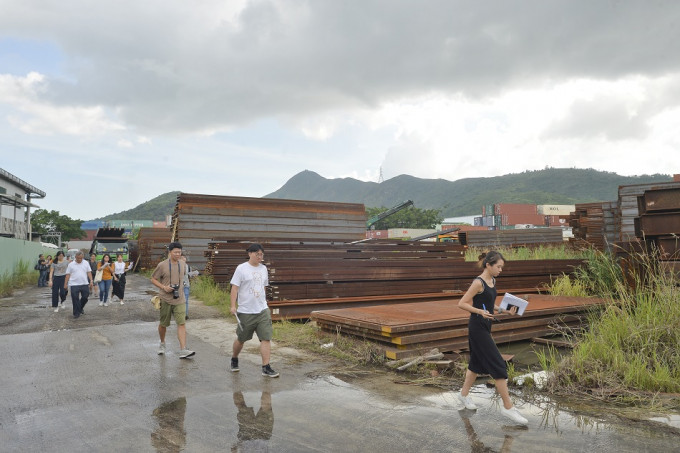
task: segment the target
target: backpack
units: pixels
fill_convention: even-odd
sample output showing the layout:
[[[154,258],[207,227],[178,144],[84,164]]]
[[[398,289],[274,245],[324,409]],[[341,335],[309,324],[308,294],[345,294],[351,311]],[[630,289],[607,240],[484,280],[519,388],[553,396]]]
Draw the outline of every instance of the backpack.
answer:
[[[40,270],[40,264],[38,263],[36,263],[34,267],[34,270]]]

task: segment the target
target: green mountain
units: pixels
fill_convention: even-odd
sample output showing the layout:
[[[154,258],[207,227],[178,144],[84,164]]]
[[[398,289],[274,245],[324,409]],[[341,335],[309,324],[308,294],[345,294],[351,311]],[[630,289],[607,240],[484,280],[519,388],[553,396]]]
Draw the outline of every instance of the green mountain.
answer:
[[[468,178],[455,181],[440,179],[424,179],[406,175],[401,175],[380,183],[359,181],[351,178],[326,179],[314,172],[305,170],[290,178],[284,186],[263,198],[273,198],[341,202],[362,203],[368,207],[390,207],[410,199],[418,209],[440,209],[444,217],[475,215],[481,214],[481,206],[496,203],[569,204],[617,200],[619,186],[655,182],[667,182],[673,180],[670,175],[623,176],[591,169],[549,169],[540,170],[487,178]],[[96,220],[129,220],[133,219],[161,221],[173,213],[179,190],[163,194],[132,209],[113,214]]]
[[[418,209],[439,209],[444,217],[462,216],[480,214],[482,205],[499,203],[556,204],[570,204],[618,200],[618,186],[645,183],[672,181],[671,175],[622,176],[615,173],[599,171],[592,169],[566,169],[548,168],[546,169],[486,178],[469,178],[453,181],[438,179],[423,179],[405,175],[401,175],[380,183],[360,181],[352,178],[326,179],[314,172],[306,170],[294,176],[278,190],[265,196],[271,198],[362,203],[369,207],[390,207],[410,199]]]
[[[177,200],[177,195],[181,192],[177,191],[173,191],[158,196],[129,210],[124,211],[112,214],[102,218],[93,220],[143,220],[164,221],[167,215],[171,215],[174,211]]]

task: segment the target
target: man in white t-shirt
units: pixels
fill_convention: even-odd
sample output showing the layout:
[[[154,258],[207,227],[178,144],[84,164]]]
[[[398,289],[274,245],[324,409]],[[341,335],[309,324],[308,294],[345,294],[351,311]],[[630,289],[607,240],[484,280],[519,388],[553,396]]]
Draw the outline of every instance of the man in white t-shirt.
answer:
[[[84,255],[82,251],[78,251],[75,256],[75,261],[71,261],[68,265],[64,283],[64,288],[70,290],[73,307],[73,317],[77,318],[84,314],[84,307],[88,301],[90,290],[93,285],[93,279],[89,262],[83,260]]]
[[[266,266],[262,264],[264,251],[261,245],[255,243],[246,248],[250,259],[237,267],[231,280],[231,313],[235,315],[238,325],[236,330],[237,338],[234,342],[231,363],[231,372],[239,372],[238,356],[242,349],[245,342],[251,339],[256,332],[260,343],[260,351],[262,359],[262,375],[273,378],[278,377],[279,373],[273,370],[270,365],[271,340],[273,333],[271,315],[266,300],[265,287],[269,285]]]

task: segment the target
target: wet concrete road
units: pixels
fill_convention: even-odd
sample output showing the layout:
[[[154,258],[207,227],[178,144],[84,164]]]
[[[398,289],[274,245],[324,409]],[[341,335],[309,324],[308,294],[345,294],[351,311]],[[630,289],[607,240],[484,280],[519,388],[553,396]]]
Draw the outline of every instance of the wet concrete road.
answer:
[[[0,301],[0,323],[4,366],[0,369],[0,451],[97,452],[101,451],[162,452],[262,451],[283,452],[355,452],[370,451],[421,452],[449,451],[560,452],[664,452],[679,451],[680,433],[661,424],[633,423],[562,412],[549,401],[539,407],[516,402],[529,421],[528,429],[509,425],[500,414],[498,398],[484,386],[475,386],[473,398],[480,407],[477,411],[461,410],[452,393],[395,383],[392,373],[342,368],[339,364],[310,360],[305,354],[274,345],[272,364],[282,375],[277,380],[261,376],[256,342],[247,343],[241,358],[241,373],[227,371],[235,324],[219,318],[213,309],[192,303],[188,325],[189,346],[197,352],[194,359],[180,360],[174,325],[167,332],[168,355],[157,356],[157,324],[146,293],[152,287],[140,276],[131,277],[125,306],[98,307],[89,303],[85,316],[73,321],[70,312],[52,313],[44,290],[36,288]]]

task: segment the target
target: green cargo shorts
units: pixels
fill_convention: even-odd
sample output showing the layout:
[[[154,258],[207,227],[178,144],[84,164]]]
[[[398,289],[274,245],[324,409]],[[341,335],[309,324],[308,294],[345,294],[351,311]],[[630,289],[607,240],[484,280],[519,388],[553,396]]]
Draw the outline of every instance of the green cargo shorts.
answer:
[[[171,320],[174,316],[175,322],[178,325],[184,325],[186,320],[186,311],[185,302],[177,305],[171,305],[164,301],[161,301],[160,314],[160,325],[164,327],[170,326]]]
[[[236,331],[237,337],[239,342],[244,343],[252,338],[254,333],[257,333],[258,339],[261,341],[268,341],[272,340],[273,332],[271,316],[269,308],[267,308],[258,314],[237,313],[240,323],[237,327]]]

